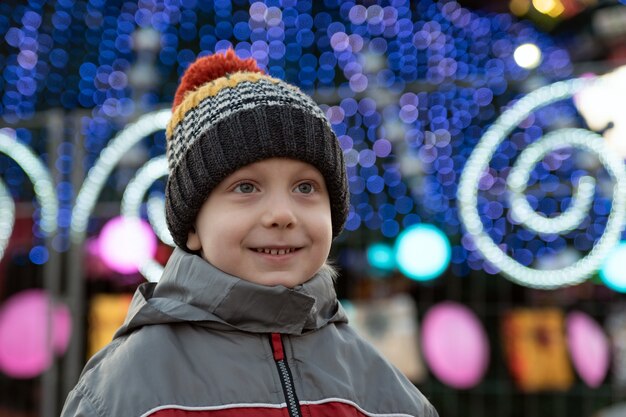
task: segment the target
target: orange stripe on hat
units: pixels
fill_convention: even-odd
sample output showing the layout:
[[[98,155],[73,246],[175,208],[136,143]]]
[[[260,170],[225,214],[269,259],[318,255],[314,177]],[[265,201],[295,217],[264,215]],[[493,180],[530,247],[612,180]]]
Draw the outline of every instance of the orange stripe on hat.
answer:
[[[246,82],[256,82],[262,79],[278,84],[280,80],[263,74],[246,72],[239,72],[231,75],[227,75],[211,81],[201,86],[195,90],[187,92],[182,101],[175,109],[167,126],[166,133],[167,139],[173,135],[175,127],[183,120],[188,111],[197,106],[205,99],[216,95],[225,88],[235,88],[239,83]]]

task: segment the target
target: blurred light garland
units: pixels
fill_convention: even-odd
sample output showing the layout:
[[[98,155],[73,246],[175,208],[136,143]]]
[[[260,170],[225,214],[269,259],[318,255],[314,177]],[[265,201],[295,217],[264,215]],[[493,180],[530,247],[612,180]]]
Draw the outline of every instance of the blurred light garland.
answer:
[[[72,215],[71,232],[72,242],[80,244],[84,239],[88,220],[94,208],[100,193],[107,179],[120,160],[131,148],[148,135],[164,129],[171,116],[171,111],[166,109],[150,113],[143,116],[120,132],[102,152],[95,164],[90,170],[77,196]]]
[[[155,193],[149,197],[147,203],[147,212],[149,221],[157,235],[161,240],[163,242],[173,247],[175,244],[167,226],[166,219],[164,199],[165,195],[156,196],[160,193]]]
[[[41,217],[39,221],[39,227],[46,236],[51,236],[56,232],[57,228],[58,204],[54,183],[49,172],[34,152],[29,148],[4,132],[0,132],[0,153],[4,153],[15,161],[24,171],[33,185],[36,199],[40,207]],[[3,205],[5,213],[11,217],[5,220],[3,215],[2,229],[0,232],[0,243],[4,240],[3,238],[8,232],[9,236],[11,232],[8,228],[13,226],[15,215],[14,203],[13,202]],[[2,199],[5,204],[10,197],[3,184]],[[2,248],[1,253],[6,247],[7,240]]]
[[[530,214],[530,208],[522,195],[532,164],[556,147],[573,146],[583,148],[596,154],[616,183],[613,189],[613,202],[605,230],[598,242],[588,254],[573,264],[559,270],[545,271],[527,267],[508,256],[485,231],[477,209],[480,177],[488,167],[489,162],[498,147],[519,123],[523,122],[533,111],[554,102],[569,98],[590,82],[579,78],[543,87],[525,96],[504,112],[486,132],[470,156],[460,179],[458,194],[461,220],[476,246],[486,259],[511,280],[526,286],[548,289],[580,283],[596,271],[609,251],[616,245],[623,229],[626,213],[626,171],[622,161],[608,150],[602,138],[590,132],[570,129],[558,130],[535,143],[524,156],[520,156],[521,161],[511,173],[508,184],[513,190],[511,203],[517,218],[524,222],[529,229],[539,232],[560,233],[574,227],[573,221],[584,217],[580,210],[590,208],[592,179],[584,179],[575,198],[577,202],[571,205],[567,212],[553,219],[542,218],[535,214]]]
[[[571,76],[572,68],[567,52],[531,25],[506,14],[484,14],[467,10],[455,1],[399,0],[361,4],[351,1],[324,0],[323,5],[308,1],[164,1],[142,2],[118,0],[115,7],[101,0],[55,1],[52,6],[34,0],[14,10],[8,3],[0,4],[0,34],[7,42],[0,54],[3,69],[0,75],[0,115],[8,124],[31,118],[35,109],[61,107],[65,109],[92,108],[92,114],[82,122],[86,153],[85,170],[95,165],[117,125],[164,102],[170,102],[182,71],[197,57],[232,46],[241,57],[253,56],[268,73],[300,86],[323,104],[346,154],[352,197],[346,231],[367,228],[393,239],[405,228],[422,221],[438,225],[447,235],[460,235],[461,228],[456,205],[457,183],[466,159],[487,125],[495,119],[499,104],[509,102],[517,92],[513,87],[529,80],[530,72],[515,62],[514,52],[521,44],[534,44],[541,50],[542,60],[533,73],[549,82]],[[520,232],[513,236],[505,235],[504,222],[498,221],[502,205],[494,202],[488,209],[493,221],[485,227],[504,242],[507,238],[530,263],[544,251],[558,250],[564,242],[558,239],[539,246]],[[460,275],[484,267],[482,258],[473,255],[468,246],[457,243],[452,247],[454,272]],[[525,126],[514,146],[522,147],[536,139],[535,133],[549,124],[549,119],[539,117]],[[594,216],[588,230],[575,237],[581,248],[592,243],[595,229],[603,217],[602,204],[593,204]],[[497,154],[495,170],[508,165],[517,151],[513,145]],[[158,48],[144,47],[143,35],[149,31],[158,38]],[[156,143],[149,153],[151,157],[164,153],[165,143]],[[494,174],[491,194],[499,192],[503,179]],[[559,174],[563,177],[573,173],[566,160]],[[153,58],[143,66],[138,65],[148,55]],[[558,204],[543,198],[543,204]]]
[[[122,202],[121,212],[123,216],[137,219],[141,218],[141,204],[146,193],[155,180],[168,175],[168,164],[165,156],[160,156],[151,160],[140,169],[126,187],[123,197]],[[171,235],[165,223],[164,201],[162,198],[150,197],[148,212],[151,224],[158,237],[165,243],[173,247],[175,244]],[[155,261],[151,259],[139,267],[139,270],[148,281],[155,282],[159,280],[164,269]],[[159,210],[154,207],[158,204],[162,208]],[[154,217],[159,215],[158,219]]]
[[[15,221],[15,204],[3,181],[0,181],[0,259],[2,259],[8,244],[13,228]]]

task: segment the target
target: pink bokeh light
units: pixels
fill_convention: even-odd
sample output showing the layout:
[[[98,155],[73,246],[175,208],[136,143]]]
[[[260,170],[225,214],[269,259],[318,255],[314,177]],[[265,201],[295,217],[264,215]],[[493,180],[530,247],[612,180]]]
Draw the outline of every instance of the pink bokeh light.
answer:
[[[605,378],[609,368],[610,362],[610,349],[608,339],[601,327],[597,324],[595,320],[583,312],[577,311],[573,311],[567,315],[566,324],[568,345],[572,361],[575,368],[583,381],[591,388],[596,388],[600,386]]]
[[[157,248],[157,239],[150,225],[146,222],[140,219],[129,218],[119,216],[108,221],[103,228],[99,236],[97,246],[99,254],[106,265],[113,270],[123,274],[132,274],[137,272],[142,264],[155,256]]]
[[[10,376],[17,378],[32,378],[42,373],[51,365],[54,354],[61,355],[66,351],[71,336],[71,318],[69,310],[64,304],[52,304],[48,295],[45,291],[38,289],[33,289],[20,292],[4,303],[0,309],[0,370]]]
[[[423,321],[421,335],[422,347],[426,361],[434,375],[444,383],[454,388],[461,389],[471,388],[480,382],[487,369],[489,360],[489,345],[485,331],[478,319],[471,310],[462,305],[452,302],[443,302],[429,309]]]

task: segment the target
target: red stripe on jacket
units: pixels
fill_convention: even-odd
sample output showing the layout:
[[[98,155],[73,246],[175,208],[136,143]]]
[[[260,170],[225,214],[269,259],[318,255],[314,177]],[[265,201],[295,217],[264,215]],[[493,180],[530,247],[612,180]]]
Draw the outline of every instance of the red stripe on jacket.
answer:
[[[279,361],[284,359],[284,353],[282,341],[281,336],[281,334],[277,333],[272,333],[271,336],[271,340],[273,351],[274,360]]]
[[[285,407],[281,408],[247,407],[234,407],[230,408],[207,410],[185,410],[170,408],[172,409],[162,409],[154,413],[150,414],[150,417],[232,417],[236,416],[241,417],[289,417],[288,411]],[[309,404],[301,405],[303,415],[307,415],[313,417],[368,417],[352,405],[339,402],[329,402],[321,404]]]

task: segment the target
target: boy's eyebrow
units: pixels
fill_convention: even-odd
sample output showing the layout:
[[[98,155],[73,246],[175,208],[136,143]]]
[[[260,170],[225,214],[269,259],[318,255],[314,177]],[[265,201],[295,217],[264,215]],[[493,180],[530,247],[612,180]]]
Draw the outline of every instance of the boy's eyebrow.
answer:
[[[236,170],[230,174],[226,177],[227,179],[232,178],[242,177],[249,176],[257,174],[258,176],[258,170],[253,167],[249,166],[245,166]]]
[[[264,175],[271,176],[275,175],[275,170],[270,170],[246,166],[241,168],[237,170],[231,174],[227,178],[231,177],[248,176],[260,176]],[[323,175],[316,169],[312,167],[304,167],[297,170],[293,175],[298,177],[303,176],[315,176],[323,179]]]
[[[303,168],[305,169],[299,170],[296,174],[296,176],[315,176],[321,178],[323,178],[322,174],[314,168]]]

